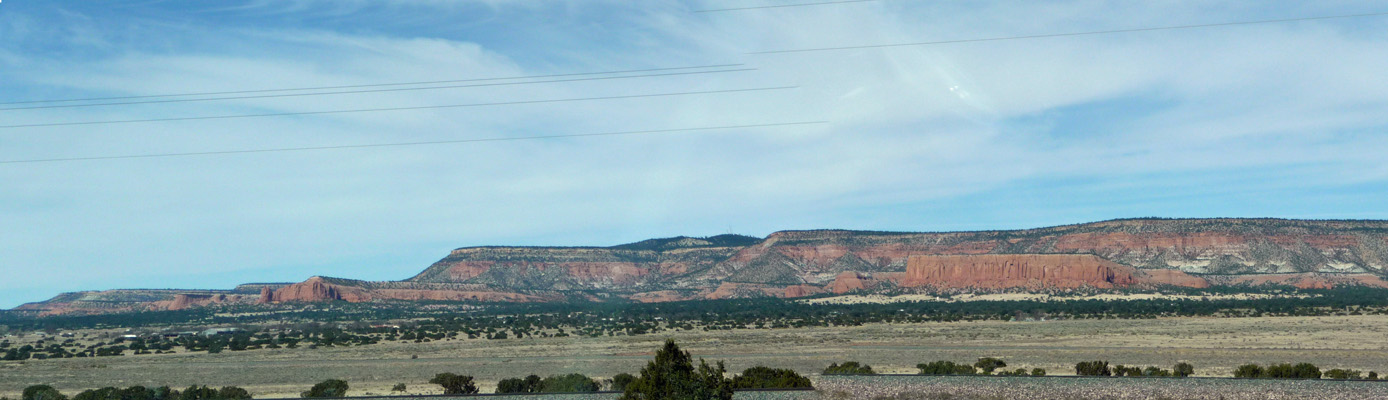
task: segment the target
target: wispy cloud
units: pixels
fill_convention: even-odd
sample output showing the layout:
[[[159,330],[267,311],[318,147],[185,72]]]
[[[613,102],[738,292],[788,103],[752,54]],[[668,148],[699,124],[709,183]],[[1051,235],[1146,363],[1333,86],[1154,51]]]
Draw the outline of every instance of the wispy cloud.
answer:
[[[285,281],[320,273],[382,280],[406,278],[453,246],[489,244],[608,244],[657,236],[825,227],[920,230],[1027,226],[1137,215],[1337,215],[1373,217],[1388,190],[1364,188],[1387,178],[1381,155],[1387,86],[1376,71],[1388,69],[1387,39],[1353,22],[1319,22],[1205,30],[786,55],[749,55],[758,50],[953,39],[1363,11],[1357,2],[1291,7],[1287,4],[1176,2],[1130,4],[1103,2],[876,3],[708,14],[688,11],[727,5],[719,2],[332,2],[303,0],[192,9],[178,1],[115,9],[74,2],[0,4],[0,30],[17,39],[0,45],[4,73],[0,101],[477,78],[737,62],[756,72],[504,87],[0,113],[5,124],[436,105],[795,85],[784,91],[446,110],[426,110],[234,120],[0,130],[0,160],[523,136],[813,120],[833,120],[830,125],[548,141],[0,166],[0,248],[5,290],[22,286],[62,290],[147,286],[227,287],[238,282],[207,278],[235,276],[246,281]],[[0,296],[3,305],[36,300],[31,293]],[[60,22],[85,18],[92,30],[65,29]]]

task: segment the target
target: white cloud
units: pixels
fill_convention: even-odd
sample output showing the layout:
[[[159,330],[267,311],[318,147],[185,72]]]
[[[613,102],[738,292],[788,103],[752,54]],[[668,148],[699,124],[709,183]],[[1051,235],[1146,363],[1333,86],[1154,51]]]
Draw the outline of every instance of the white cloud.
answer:
[[[1088,188],[1132,191],[1101,182],[1151,176],[1316,165],[1348,183],[1383,180],[1380,138],[1353,132],[1382,127],[1384,83],[1375,74],[1388,66],[1384,38],[1331,28],[1332,22],[785,55],[746,55],[748,51],[1015,35],[1240,19],[1262,13],[1253,3],[1218,10],[1180,1],[1159,4],[993,2],[980,7],[886,3],[693,16],[669,2],[646,9],[629,4],[572,5],[490,2],[496,8],[583,19],[544,28],[590,35],[583,25],[604,24],[626,43],[590,43],[578,49],[528,43],[516,48],[487,48],[492,39],[337,32],[312,26],[294,28],[178,28],[175,50],[134,46],[84,64],[53,55],[0,52],[0,62],[35,66],[11,81],[68,92],[131,95],[530,75],[743,61],[757,71],[610,81],[62,110],[5,115],[7,123],[419,106],[799,85],[795,90],[570,103],[0,131],[0,159],[335,145],[639,130],[786,121],[832,120],[830,125],[438,146],[0,166],[0,213],[8,225],[22,228],[0,231],[7,275],[28,277],[23,284],[75,290],[110,286],[177,286],[201,276],[242,271],[248,281],[297,279],[309,273],[385,279],[407,277],[455,244],[593,244],[677,234],[721,234],[725,225],[760,235],[781,228],[856,226],[867,220],[928,228],[973,223],[966,215],[939,222],[890,211],[901,204],[944,203],[1034,180],[1080,178],[1101,183]],[[1138,98],[1138,105],[1104,117],[1124,131],[1084,131],[1091,123],[1019,127],[1014,121]],[[323,3],[251,4],[249,10],[306,15],[322,11]],[[393,7],[391,13],[420,13],[443,4]]]

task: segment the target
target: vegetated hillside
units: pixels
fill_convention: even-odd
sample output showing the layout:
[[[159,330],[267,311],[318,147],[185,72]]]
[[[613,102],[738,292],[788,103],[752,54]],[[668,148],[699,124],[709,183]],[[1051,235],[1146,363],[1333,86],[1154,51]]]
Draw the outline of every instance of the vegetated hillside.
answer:
[[[798,297],[828,292],[952,290],[1051,290],[1084,288],[1279,284],[1310,288],[1350,285],[1387,286],[1381,277],[1388,268],[1388,221],[1249,219],[1130,219],[1023,230],[923,233],[822,230],[776,232],[763,239],[737,235],[654,239],[610,247],[471,247],[457,249],[412,278],[397,282],[370,282],[320,277],[292,285],[249,284],[235,291],[239,302],[421,300],[546,301],[630,299],[643,302],[736,297]],[[47,302],[24,305],[21,309],[63,312],[142,309],[132,302],[100,303],[83,301],[103,291],[58,296]],[[921,255],[1034,255],[1038,254],[1081,254],[1098,256],[1103,262],[1084,258],[995,257],[975,260],[971,266],[941,265],[969,258],[921,259],[919,268],[933,268],[908,274],[908,259]],[[145,309],[182,305],[213,304],[233,297],[192,297],[174,302],[173,294],[160,292],[160,300],[145,303]],[[1073,272],[1101,264],[1103,271]]]

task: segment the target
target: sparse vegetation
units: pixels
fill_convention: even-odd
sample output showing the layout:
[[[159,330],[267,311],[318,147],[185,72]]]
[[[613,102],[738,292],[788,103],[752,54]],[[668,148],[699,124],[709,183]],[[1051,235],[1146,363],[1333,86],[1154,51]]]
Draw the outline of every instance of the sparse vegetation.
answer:
[[[849,361],[842,364],[834,363],[824,369],[822,373],[826,375],[839,374],[876,374],[870,365],[860,363],[856,361]]]
[[[809,379],[789,369],[779,369],[760,366],[745,369],[741,374],[734,377],[732,383],[734,389],[761,389],[774,388],[778,389],[801,388],[812,388],[812,384]]]

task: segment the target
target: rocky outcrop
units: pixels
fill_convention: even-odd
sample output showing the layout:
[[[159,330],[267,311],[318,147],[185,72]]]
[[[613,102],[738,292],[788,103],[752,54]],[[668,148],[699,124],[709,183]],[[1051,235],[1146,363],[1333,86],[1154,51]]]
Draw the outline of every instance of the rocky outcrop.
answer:
[[[824,289],[816,286],[806,285],[793,285],[786,288],[783,297],[788,298],[793,298],[804,297],[824,293]]]
[[[836,275],[835,278],[828,287],[830,291],[836,294],[841,294],[870,289],[876,286],[876,282],[854,271],[846,271]]]
[[[338,300],[352,302],[362,302],[372,300],[370,296],[365,289],[328,283],[323,277],[313,277],[303,282],[293,284],[275,291],[272,296],[276,301],[287,302],[313,302]]]
[[[274,291],[269,287],[261,287],[260,295],[257,301],[258,304],[269,304],[274,302],[275,300],[273,295]]]
[[[182,310],[195,307],[202,307],[215,304],[232,303],[247,303],[249,302],[246,296],[238,295],[219,294],[177,294],[163,307],[168,310]]]
[[[908,287],[928,286],[938,288],[983,288],[987,289],[1016,288],[1043,289],[1050,288],[1070,289],[1083,287],[1106,288],[1123,287],[1137,283],[1133,275],[1135,270],[1091,255],[1047,255],[974,255],[914,256],[909,259],[905,278],[900,285]]]

